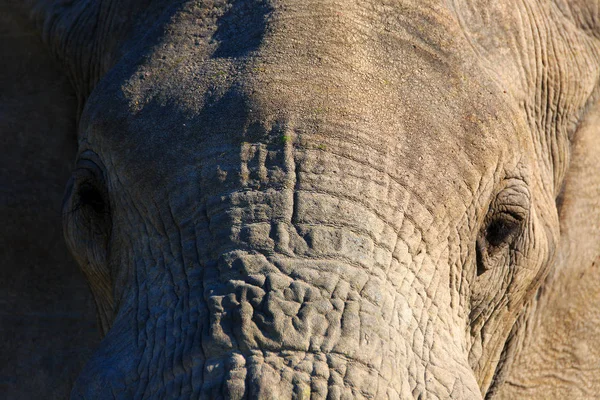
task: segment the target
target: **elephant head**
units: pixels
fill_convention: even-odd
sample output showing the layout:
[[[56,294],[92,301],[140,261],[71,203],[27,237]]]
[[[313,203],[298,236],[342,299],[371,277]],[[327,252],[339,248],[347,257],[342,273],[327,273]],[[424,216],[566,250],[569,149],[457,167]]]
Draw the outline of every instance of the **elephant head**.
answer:
[[[268,0],[84,2],[38,2],[32,10],[47,43],[66,67],[80,100],[79,152],[63,205],[66,242],[91,284],[105,338],[75,384],[72,398],[445,398],[476,399],[497,394],[527,334],[526,323],[537,311],[534,296],[556,264],[561,246],[560,211],[570,164],[570,149],[583,122],[597,111],[594,100],[599,74],[597,17],[584,1],[508,2],[468,1],[305,1]]]

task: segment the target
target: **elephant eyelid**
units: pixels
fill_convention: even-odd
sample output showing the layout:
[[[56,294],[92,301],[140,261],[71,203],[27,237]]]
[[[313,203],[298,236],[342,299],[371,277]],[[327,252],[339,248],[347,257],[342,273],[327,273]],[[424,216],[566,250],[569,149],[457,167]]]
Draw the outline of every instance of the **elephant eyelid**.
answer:
[[[505,187],[497,194],[491,204],[486,217],[487,225],[491,224],[493,221],[498,220],[506,221],[508,223],[520,223],[528,219],[531,206],[530,193],[528,188],[522,180],[512,179],[507,182]]]
[[[523,220],[507,213],[503,212],[496,216],[488,222],[480,234],[475,246],[476,254],[476,266],[477,276],[481,275],[486,271],[493,268],[493,260],[497,254],[505,249],[513,243],[521,230],[520,228],[523,224]]]
[[[496,218],[501,218],[508,221],[513,221],[519,223],[526,220],[529,214],[528,209],[522,206],[518,205],[504,205],[496,208]]]
[[[494,207],[498,211],[508,213],[516,219],[525,219],[529,213],[530,203],[530,194],[526,185],[521,181],[511,180],[509,184],[501,191],[497,194],[490,211],[493,211]]]
[[[497,255],[513,246],[524,229],[529,220],[530,201],[529,192],[525,185],[512,183],[509,187],[505,187],[495,198],[489,208],[482,227],[478,235],[476,243],[477,277],[492,268]]]
[[[104,181],[104,169],[100,165],[102,164],[88,158],[80,158],[77,160],[76,167],[74,174],[77,175],[78,173],[83,174],[87,174],[92,176],[100,180]]]
[[[494,204],[489,210],[485,225],[484,236],[488,244],[494,247],[498,247],[504,243],[510,243],[516,234],[528,219],[529,213],[529,198],[524,191],[505,190],[505,192],[498,195]]]

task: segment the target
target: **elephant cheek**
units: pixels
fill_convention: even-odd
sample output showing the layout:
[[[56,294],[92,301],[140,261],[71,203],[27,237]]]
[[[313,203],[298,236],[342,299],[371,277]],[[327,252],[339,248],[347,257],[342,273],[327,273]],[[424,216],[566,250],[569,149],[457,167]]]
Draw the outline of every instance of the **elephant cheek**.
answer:
[[[139,357],[138,350],[130,331],[122,319],[114,324],[102,342],[77,379],[71,393],[71,399],[126,399],[135,398],[136,391],[135,387],[139,384],[139,377],[136,367],[139,363]]]

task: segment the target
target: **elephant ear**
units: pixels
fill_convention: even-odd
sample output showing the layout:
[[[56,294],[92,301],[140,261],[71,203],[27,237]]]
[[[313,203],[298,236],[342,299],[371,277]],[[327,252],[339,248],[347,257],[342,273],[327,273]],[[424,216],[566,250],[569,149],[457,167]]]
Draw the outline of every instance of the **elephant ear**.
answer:
[[[576,1],[562,0],[505,2],[490,0],[452,0],[458,20],[481,63],[508,96],[530,128],[535,145],[540,168],[545,169],[543,186],[553,189],[554,196],[558,196],[569,164],[571,142],[580,122],[589,108],[588,104],[598,86],[600,71],[598,67],[600,48],[596,35],[599,31],[591,21],[596,20],[595,16],[585,17],[583,4],[592,3],[585,0]]]
[[[0,392],[3,398],[68,398],[72,383],[100,340],[95,318],[94,301],[83,277],[64,245],[61,221],[61,203],[65,185],[69,177],[76,148],[76,124],[77,100],[70,83],[51,55],[28,19],[28,12],[21,9],[21,1],[0,1],[0,8],[0,129],[1,139],[0,170],[0,220],[2,224],[0,231],[0,343]]]
[[[514,360],[505,377],[505,382],[497,393],[497,398],[556,399],[568,398],[585,399],[596,399],[600,390],[600,272],[600,102],[595,102],[580,125],[573,140],[571,160],[559,202],[561,237],[554,268],[529,307],[529,313],[525,314],[516,328],[525,331],[520,343],[516,343]]]
[[[514,357],[511,367],[506,371],[504,383],[494,398],[505,399],[525,398],[530,399],[566,398],[597,399],[600,389],[600,307],[600,249],[600,99],[597,83],[595,92],[590,96],[583,115],[570,141],[570,161],[557,202],[559,214],[561,237],[553,269],[514,329],[525,332],[514,345]],[[600,38],[600,2],[587,0],[556,0],[552,2],[565,18],[599,46]],[[595,52],[596,62],[589,67],[600,71]]]
[[[526,399],[571,398],[596,398],[600,388],[600,311],[597,306],[600,300],[600,106],[598,85],[600,78],[600,2],[587,0],[563,0],[504,2],[488,0],[453,0],[457,17],[481,62],[516,105],[530,129],[537,148],[538,164],[544,178],[543,186],[553,190],[560,223],[560,240],[550,273],[513,328],[488,398]]]

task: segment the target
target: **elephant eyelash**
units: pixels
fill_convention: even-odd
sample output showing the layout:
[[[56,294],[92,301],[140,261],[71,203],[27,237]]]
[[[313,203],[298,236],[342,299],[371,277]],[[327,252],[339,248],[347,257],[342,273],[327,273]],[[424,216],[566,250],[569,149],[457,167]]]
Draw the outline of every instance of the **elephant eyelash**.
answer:
[[[493,261],[500,252],[513,245],[522,230],[523,225],[526,220],[526,215],[520,207],[515,210],[508,210],[508,206],[501,211],[490,209],[490,213],[497,213],[494,217],[490,219],[480,234],[476,242],[476,266],[477,276],[481,275],[492,268]]]

